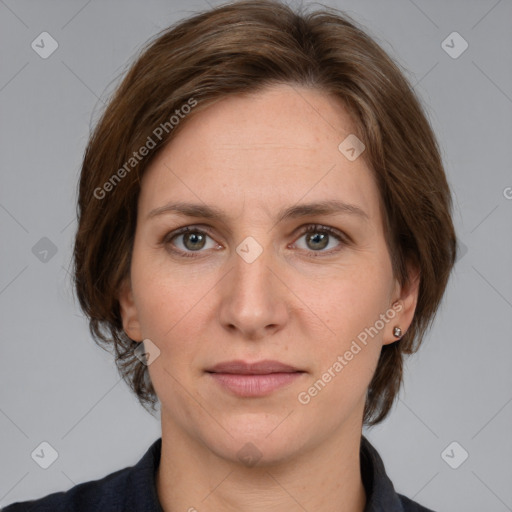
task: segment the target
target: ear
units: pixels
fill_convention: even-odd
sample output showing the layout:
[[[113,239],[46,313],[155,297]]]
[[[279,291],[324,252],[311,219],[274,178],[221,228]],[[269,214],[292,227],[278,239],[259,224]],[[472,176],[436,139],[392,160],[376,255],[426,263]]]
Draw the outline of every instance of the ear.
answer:
[[[386,345],[397,341],[404,336],[413,320],[418,299],[420,280],[420,269],[411,263],[407,263],[408,279],[406,283],[402,287],[397,281],[391,304],[391,306],[397,314],[387,324],[383,339],[383,344]],[[395,327],[399,327],[403,333],[400,338],[396,337],[393,332]]]
[[[118,298],[120,306],[120,313],[122,318],[123,328],[128,337],[135,341],[142,341],[143,338],[138,317],[138,313],[133,296],[130,277],[127,277],[122,283],[120,287]]]

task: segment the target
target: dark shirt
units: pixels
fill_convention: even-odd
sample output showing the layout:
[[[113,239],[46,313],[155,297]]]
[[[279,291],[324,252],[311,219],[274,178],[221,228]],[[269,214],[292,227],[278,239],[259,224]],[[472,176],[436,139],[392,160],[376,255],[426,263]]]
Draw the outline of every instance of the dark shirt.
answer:
[[[57,492],[35,500],[14,503],[4,508],[4,512],[164,512],[159,502],[156,487],[156,471],[160,463],[161,447],[161,437],[155,441],[136,465],[119,470],[99,479],[79,484],[65,492]],[[363,435],[362,437],[360,455],[362,479],[366,494],[366,504],[364,512],[434,512],[395,492],[392,482],[386,474],[382,460],[377,451]]]

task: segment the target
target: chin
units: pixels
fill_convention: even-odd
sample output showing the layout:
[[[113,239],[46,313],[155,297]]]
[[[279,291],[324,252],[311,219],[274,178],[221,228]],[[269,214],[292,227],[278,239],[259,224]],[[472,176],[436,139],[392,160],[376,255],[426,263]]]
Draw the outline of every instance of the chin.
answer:
[[[218,446],[215,447],[215,453],[229,462],[234,463],[250,468],[261,468],[270,467],[286,463],[296,457],[300,449],[298,446],[291,446],[285,443],[283,439],[279,439],[270,441],[263,436],[262,439],[236,438],[227,446],[222,449]]]
[[[218,456],[228,461],[238,463],[248,467],[261,467],[270,466],[285,462],[297,456],[306,443],[302,428],[295,431],[289,428],[293,425],[284,425],[288,420],[284,419],[286,414],[279,418],[265,413],[259,414],[247,414],[230,421],[225,420],[221,422],[225,429],[215,429],[216,437],[212,438],[212,430],[207,433],[207,439],[203,439],[206,445]]]

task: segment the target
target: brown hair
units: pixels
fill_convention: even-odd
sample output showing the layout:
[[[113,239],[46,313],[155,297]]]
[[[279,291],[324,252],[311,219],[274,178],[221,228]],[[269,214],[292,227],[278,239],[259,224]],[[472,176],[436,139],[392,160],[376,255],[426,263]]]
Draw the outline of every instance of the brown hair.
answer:
[[[106,107],[90,138],[84,157],[79,184],[77,212],[78,224],[74,249],[74,280],[80,305],[88,318],[91,335],[104,348],[113,345],[119,371],[144,406],[154,409],[157,398],[146,366],[135,357],[134,350],[140,344],[127,336],[123,329],[118,298],[121,283],[129,274],[141,176],[161,147],[187,122],[185,104],[192,116],[212,102],[233,93],[256,92],[271,84],[284,83],[315,88],[340,99],[351,114],[357,135],[367,147],[362,156],[376,178],[380,193],[386,238],[395,276],[402,285],[409,283],[405,262],[413,262],[420,271],[419,296],[412,324],[401,340],[383,346],[377,368],[367,394],[363,422],[369,426],[381,422],[389,413],[402,382],[403,354],[415,353],[434,318],[456,259],[456,238],[451,216],[452,202],[437,143],[417,97],[397,65],[349,16],[329,7],[311,13],[295,11],[276,0],[248,0],[227,4],[196,15],[164,30],[143,48]]]

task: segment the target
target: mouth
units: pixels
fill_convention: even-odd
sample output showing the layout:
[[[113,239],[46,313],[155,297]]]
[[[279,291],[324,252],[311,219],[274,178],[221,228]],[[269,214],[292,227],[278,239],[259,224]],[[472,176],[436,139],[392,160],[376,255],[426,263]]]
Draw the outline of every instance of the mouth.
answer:
[[[275,360],[266,360],[253,363],[249,363],[239,360],[226,362],[220,363],[206,370],[213,380],[225,390],[239,397],[259,397],[268,395],[281,388],[292,383],[307,372]]]

